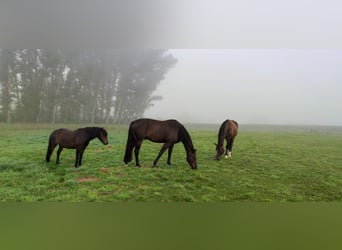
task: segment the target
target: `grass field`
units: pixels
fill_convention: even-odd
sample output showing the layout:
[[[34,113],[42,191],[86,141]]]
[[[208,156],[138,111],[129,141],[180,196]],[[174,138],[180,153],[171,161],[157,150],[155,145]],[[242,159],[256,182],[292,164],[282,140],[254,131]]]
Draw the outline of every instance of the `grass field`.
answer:
[[[66,149],[62,152],[60,165],[55,165],[56,151],[54,152],[50,163],[45,163],[45,156],[49,134],[54,128],[65,127],[76,129],[77,125],[6,124],[0,124],[0,201],[161,201],[165,202],[178,201],[198,202],[245,201],[342,201],[342,127],[247,126],[241,126],[233,150],[233,158],[214,161],[214,143],[217,139],[217,125],[187,125],[197,152],[198,170],[191,170],[185,159],[185,152],[182,144],[175,144],[171,167],[166,164],[166,153],[160,160],[157,168],[151,168],[154,159],[162,145],[144,141],[140,153],[141,168],[135,168],[133,162],[126,168],[123,163],[123,158],[127,135],[127,126],[106,126],[109,136],[109,145],[104,146],[96,139],[91,141],[84,155],[83,164],[80,168],[74,169],[75,151]]]

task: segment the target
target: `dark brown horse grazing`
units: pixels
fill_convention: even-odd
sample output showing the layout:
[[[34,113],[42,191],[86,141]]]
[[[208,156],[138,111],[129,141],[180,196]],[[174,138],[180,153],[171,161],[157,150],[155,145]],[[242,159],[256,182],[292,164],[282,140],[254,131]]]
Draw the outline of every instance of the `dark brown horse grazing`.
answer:
[[[168,155],[167,164],[170,165],[171,163],[171,156],[173,148],[175,143],[182,142],[184,146],[187,155],[186,159],[192,169],[197,169],[196,151],[193,146],[191,138],[184,126],[175,120],[171,120],[161,121],[150,119],[139,119],[132,122],[131,123],[129,128],[125,154],[124,161],[126,165],[132,160],[132,152],[134,148],[136,162],[136,166],[140,167],[139,158],[139,151],[142,143],[145,138],[153,142],[160,143],[164,143],[157,157],[153,163],[153,167],[155,167],[159,159],[168,148]]]
[[[76,149],[76,154],[75,167],[81,166],[84,151],[88,145],[91,140],[97,137],[104,145],[108,145],[107,132],[104,128],[94,127],[87,127],[85,128],[80,128],[74,131],[72,131],[63,128],[53,131],[50,136],[49,141],[48,147],[46,155],[46,161],[50,163],[50,158],[53,151],[58,144],[59,146],[57,153],[56,165],[60,162],[60,155],[64,147],[65,148],[72,149]]]
[[[232,148],[233,146],[234,140],[238,132],[238,124],[236,121],[232,120],[225,120],[220,127],[218,137],[218,143],[214,145],[216,145],[216,149],[217,153],[216,156],[216,160],[220,160],[221,157],[224,152],[223,143],[224,145],[224,139],[226,139],[227,143],[226,145],[225,158],[231,157]]]

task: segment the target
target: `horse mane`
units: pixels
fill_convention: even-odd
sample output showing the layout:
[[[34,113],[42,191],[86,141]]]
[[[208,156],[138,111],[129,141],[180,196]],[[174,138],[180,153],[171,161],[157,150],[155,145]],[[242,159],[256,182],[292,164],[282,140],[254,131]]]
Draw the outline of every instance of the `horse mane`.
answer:
[[[90,135],[94,138],[98,136],[101,131],[105,133],[106,137],[107,135],[107,133],[105,129],[100,127],[84,127],[86,128],[81,128],[76,131],[82,132],[80,131],[84,131]]]
[[[180,124],[179,131],[179,138],[180,140],[183,144],[187,152],[188,151],[193,151],[196,149],[194,149],[192,141],[190,135],[186,129],[182,124]]]
[[[218,145],[221,146],[223,145],[225,135],[224,131],[225,132],[227,122],[229,122],[228,118],[227,120],[224,121],[221,125],[219,130],[218,139]]]

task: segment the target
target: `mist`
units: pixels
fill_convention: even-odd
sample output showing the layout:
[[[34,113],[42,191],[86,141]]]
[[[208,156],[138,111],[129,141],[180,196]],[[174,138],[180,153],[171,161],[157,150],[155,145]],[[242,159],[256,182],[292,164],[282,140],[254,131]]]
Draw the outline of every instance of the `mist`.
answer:
[[[179,60],[175,67],[171,69],[160,84],[155,93],[162,96],[163,100],[157,102],[145,112],[145,116],[160,119],[174,118],[186,123],[219,123],[228,118],[234,119],[243,124],[333,125],[342,125],[342,101],[340,97],[342,93],[342,49],[237,49],[235,50],[172,50],[168,51]]]
[[[335,0],[321,1],[294,0],[279,2],[269,0],[255,1],[224,1],[220,0],[188,1],[158,1],[154,0],[129,2],[120,0],[114,1],[87,2],[83,1],[37,1],[5,1],[0,10],[0,48],[9,49],[27,48],[64,49],[144,50],[155,49],[167,50],[178,62],[156,82],[146,103],[149,107],[125,118],[122,122],[142,116],[160,119],[174,118],[184,122],[209,123],[219,123],[228,118],[236,119],[239,123],[256,124],[291,124],[342,125],[340,94],[341,96],[342,28],[341,2]],[[13,99],[11,91],[2,87],[1,94],[8,92],[6,98],[2,97],[1,102],[7,102],[0,107],[2,113],[15,105],[22,107],[17,97]],[[110,121],[110,118],[94,118],[77,117],[76,122],[100,121]],[[107,108],[101,108],[102,114],[115,112],[113,105]],[[7,110],[1,119],[16,121],[11,115]],[[29,119],[35,121],[50,121],[43,117]],[[95,76],[90,83],[93,88],[97,79]],[[141,108],[141,101],[136,101],[135,106]],[[88,113],[98,108],[97,104],[90,109]],[[48,106],[42,103],[38,109]],[[57,105],[66,104],[62,100]],[[97,98],[100,105],[103,99]],[[60,119],[56,115],[56,123]],[[12,112],[13,116],[19,113]],[[127,101],[127,105],[133,104]]]
[[[176,59],[164,50],[82,50],[78,49],[70,50],[42,49],[0,49],[0,122],[73,123],[105,123],[126,124],[143,115],[145,111],[153,102],[162,98],[153,94],[157,86],[171,67],[176,63]]]

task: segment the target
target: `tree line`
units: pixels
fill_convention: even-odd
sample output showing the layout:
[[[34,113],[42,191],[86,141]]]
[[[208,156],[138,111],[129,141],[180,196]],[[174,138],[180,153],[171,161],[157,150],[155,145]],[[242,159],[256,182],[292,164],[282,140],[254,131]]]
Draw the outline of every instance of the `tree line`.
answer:
[[[176,64],[177,60],[165,50],[81,50],[77,49],[69,50],[37,49],[0,49],[0,122],[30,122],[53,123],[108,123],[125,124],[143,115],[147,108],[163,97],[154,95],[153,93],[170,68]]]

